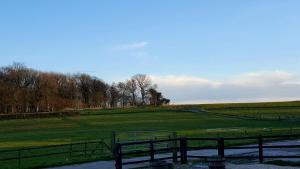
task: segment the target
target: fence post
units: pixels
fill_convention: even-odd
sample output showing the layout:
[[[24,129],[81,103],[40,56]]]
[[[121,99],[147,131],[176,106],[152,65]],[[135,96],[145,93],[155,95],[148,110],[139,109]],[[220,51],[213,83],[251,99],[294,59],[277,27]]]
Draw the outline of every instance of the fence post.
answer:
[[[219,138],[218,141],[218,156],[223,158],[224,156],[224,138]]]
[[[258,140],[259,152],[259,162],[262,163],[263,163],[263,140],[262,136],[259,136]]]
[[[18,168],[20,169],[21,167],[21,150],[19,148],[18,153]]]
[[[101,142],[101,152],[103,155],[104,149],[104,139],[102,137]]]
[[[184,138],[184,163],[187,163],[187,140],[188,139]]]
[[[70,151],[69,149],[70,153],[69,151],[70,161],[72,157],[72,154],[73,144],[70,144]]]
[[[177,133],[175,132],[173,132],[172,137],[172,139],[174,139],[172,147],[173,149],[173,162],[177,162],[177,157],[178,159],[177,154]]]
[[[187,162],[187,145],[186,138],[181,138],[180,141],[180,152],[181,156],[180,159],[181,157],[181,162],[182,164],[186,164]]]
[[[122,169],[122,156],[121,143],[120,145],[119,143],[115,145],[114,153],[115,157],[115,165],[116,169]]]
[[[87,142],[85,142],[84,145],[84,149],[85,159],[87,156]]]
[[[154,145],[152,139],[150,142],[150,160],[153,161],[154,161]]]
[[[114,153],[115,146],[116,142],[116,132],[114,131],[112,131],[111,136],[111,149],[113,153]],[[114,155],[116,154],[112,154]]]

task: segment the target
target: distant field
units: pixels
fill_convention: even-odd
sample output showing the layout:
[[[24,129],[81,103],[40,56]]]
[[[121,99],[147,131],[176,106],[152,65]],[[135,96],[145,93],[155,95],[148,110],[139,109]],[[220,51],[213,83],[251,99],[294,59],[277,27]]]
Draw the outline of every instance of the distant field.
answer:
[[[165,130],[178,132],[179,135],[200,136],[219,136],[238,135],[246,131],[250,134],[270,134],[267,129],[280,132],[288,132],[292,129],[297,130],[300,126],[300,121],[290,122],[300,117],[300,102],[280,102],[278,103],[251,103],[196,105],[172,106],[155,108],[151,107],[143,108],[112,109],[92,110],[85,110],[81,111],[81,116],[58,118],[28,119],[24,119],[0,121],[0,149],[27,147],[49,145],[67,143],[81,141],[95,140],[103,138],[110,138],[111,131],[125,132],[130,131],[153,130]],[[246,115],[260,119],[262,116],[262,120],[247,120],[231,117],[221,116],[217,116],[213,113],[202,113],[182,111],[183,110],[193,110],[195,109],[204,109],[210,112],[214,112],[242,116]],[[264,121],[265,118],[274,120],[268,121]],[[286,117],[293,117],[291,120]]]
[[[300,106],[300,102],[280,102],[278,103],[265,103],[225,104],[170,106],[154,108],[155,107],[118,109],[82,110],[80,116],[57,118],[29,119],[24,119],[0,121],[0,150],[61,144],[83,141],[99,140],[103,139],[109,144],[112,130],[120,133],[124,133],[132,131],[156,131],[154,130],[176,132],[181,136],[198,137],[210,137],[254,135],[261,135],[283,134],[300,133]],[[129,135],[124,135],[120,134],[120,140],[127,140],[133,138],[125,138]],[[250,117],[253,119],[245,119],[242,117]]]

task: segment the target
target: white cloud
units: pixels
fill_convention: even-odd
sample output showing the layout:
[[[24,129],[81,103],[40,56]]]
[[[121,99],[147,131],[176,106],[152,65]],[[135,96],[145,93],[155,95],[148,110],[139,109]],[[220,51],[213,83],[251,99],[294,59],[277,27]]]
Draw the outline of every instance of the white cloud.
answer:
[[[265,71],[261,72],[256,72],[244,74],[232,81],[232,85],[233,84],[240,86],[256,87],[261,86],[275,85],[279,85],[283,83],[285,83],[289,81],[293,81],[295,78],[296,77],[292,74],[287,72],[281,71]]]
[[[171,99],[173,103],[196,103],[219,102],[239,102],[262,101],[271,101],[300,100],[300,78],[296,75],[288,72],[280,71],[262,71],[260,72],[256,72],[248,73],[233,77],[229,80],[217,81],[195,76],[186,76],[182,75],[178,76],[175,75],[159,76],[152,75],[151,77],[154,83],[156,83],[165,96]]]
[[[125,44],[118,45],[113,48],[113,50],[118,51],[126,51],[139,50],[144,49],[149,43],[145,41],[139,41],[141,42],[137,42]]]
[[[182,75],[178,76],[172,75],[168,75],[166,76],[150,76],[152,80],[159,84],[164,85],[170,85],[174,86],[183,87],[189,85],[210,86],[208,87],[217,87],[222,84],[219,82],[209,80],[204,78],[192,76],[188,76]]]

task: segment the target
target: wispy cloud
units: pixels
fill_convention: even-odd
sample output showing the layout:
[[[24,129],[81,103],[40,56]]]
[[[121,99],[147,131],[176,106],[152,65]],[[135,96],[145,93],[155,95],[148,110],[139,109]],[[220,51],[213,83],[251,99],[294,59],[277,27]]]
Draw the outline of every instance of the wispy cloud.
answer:
[[[300,100],[300,76],[284,71],[261,71],[259,72],[255,72],[247,73],[232,77],[228,80],[218,81],[195,76],[185,76],[183,75],[179,76],[175,75],[159,76],[151,76],[154,83],[156,83],[165,96],[170,98],[173,103],[196,103],[219,102],[237,102],[260,101],[269,101]]]
[[[204,86],[217,87],[220,85],[222,85],[223,84],[217,81],[214,81],[207,79],[199,77],[194,76],[178,75],[180,76],[172,75],[168,75],[166,76],[150,76],[152,80],[159,84],[176,86],[181,87],[189,85],[195,85]]]
[[[280,71],[262,71],[260,72],[255,72],[243,74],[238,77],[232,81],[232,84],[239,86],[257,87],[262,86],[276,85],[280,85],[286,83],[290,81],[294,81],[296,79],[295,75],[292,74],[288,72]]]
[[[114,47],[113,46],[113,50],[118,51],[127,51],[140,50],[145,48],[149,43],[145,41],[142,41],[138,42],[130,43],[118,45]]]
[[[145,41],[136,41],[138,42],[127,43],[116,45],[111,48],[110,51],[113,54],[111,55],[117,56],[119,57],[120,55],[124,57],[125,56],[127,60],[125,61],[128,62],[128,59],[132,59],[136,62],[138,62],[141,64],[142,64],[146,65],[150,63],[149,61],[153,61],[153,60],[155,57],[150,54],[147,48],[147,47],[149,44],[149,42]]]

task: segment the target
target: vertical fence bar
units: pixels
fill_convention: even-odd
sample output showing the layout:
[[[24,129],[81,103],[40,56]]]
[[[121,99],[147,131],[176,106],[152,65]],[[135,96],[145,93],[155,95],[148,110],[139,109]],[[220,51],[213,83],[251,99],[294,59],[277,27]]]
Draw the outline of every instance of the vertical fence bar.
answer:
[[[110,142],[111,146],[110,144],[111,148],[110,146],[112,153],[113,151],[113,155],[116,155],[114,154],[115,150],[114,152],[115,148],[116,140],[116,133],[117,132],[113,131],[111,133],[111,141],[110,139],[111,143]]]
[[[21,150],[18,150],[18,168],[20,169],[21,167]]]
[[[218,141],[218,156],[223,158],[224,156],[224,138],[219,138]]]
[[[153,161],[154,161],[154,146],[153,141],[150,141],[150,160]]]
[[[116,142],[116,133],[117,132],[113,131],[111,133],[111,148],[113,149]]]
[[[177,137],[177,133],[175,132],[173,132],[172,137],[172,139],[174,139],[172,147],[173,149],[173,162],[177,162],[177,157],[178,159],[177,154],[177,139],[176,141]]]
[[[182,164],[186,164],[187,162],[187,143],[186,138],[181,138],[180,141],[180,153],[181,157],[180,155],[181,161]]]
[[[70,148],[69,152],[70,160],[72,158],[72,154],[73,144],[70,144]]]
[[[104,139],[102,137],[101,142],[101,152],[103,155],[104,149]]]
[[[187,163],[187,140],[188,139],[184,138],[184,163]]]
[[[263,163],[263,139],[261,135],[258,139],[259,154],[259,162],[262,163]]]
[[[87,156],[87,142],[85,142],[84,145],[84,155],[86,159]]]
[[[183,147],[183,140],[184,139],[180,138],[180,160],[183,165],[183,160],[184,162],[183,158],[183,156],[184,158],[183,153],[184,155],[183,150],[184,152]]]
[[[116,169],[122,169],[122,153],[121,144],[117,144],[116,143],[114,152],[115,158],[115,165]]]

